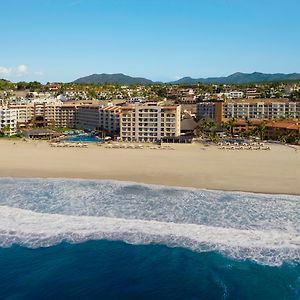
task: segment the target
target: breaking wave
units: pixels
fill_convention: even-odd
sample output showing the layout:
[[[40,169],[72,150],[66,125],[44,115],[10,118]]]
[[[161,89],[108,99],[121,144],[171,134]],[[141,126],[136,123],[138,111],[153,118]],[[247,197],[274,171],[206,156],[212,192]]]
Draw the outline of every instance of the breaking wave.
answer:
[[[173,247],[182,247],[198,251],[216,251],[235,259],[250,259],[261,264],[280,265],[284,262],[300,262],[300,197],[284,195],[268,195],[234,192],[215,191],[136,184],[127,182],[53,179],[19,179],[5,178],[0,180],[0,246],[5,247],[17,244],[32,248],[52,246],[63,241],[74,243],[95,239],[118,240],[134,244],[147,244],[152,243],[163,244]]]

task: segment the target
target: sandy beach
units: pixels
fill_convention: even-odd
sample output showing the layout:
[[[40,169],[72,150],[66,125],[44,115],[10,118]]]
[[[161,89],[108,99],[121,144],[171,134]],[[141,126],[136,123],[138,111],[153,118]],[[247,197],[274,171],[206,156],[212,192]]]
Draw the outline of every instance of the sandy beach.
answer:
[[[264,193],[295,194],[300,195],[300,151],[287,146],[277,145],[272,145],[270,151],[249,150],[221,150],[214,146],[204,146],[199,144],[187,145],[172,145],[176,150],[126,149],[108,149],[91,144],[86,148],[51,148],[48,142],[40,141],[25,142],[21,141],[0,140],[0,177],[73,178],[96,179],[108,179],[177,186],[238,191],[244,191]]]

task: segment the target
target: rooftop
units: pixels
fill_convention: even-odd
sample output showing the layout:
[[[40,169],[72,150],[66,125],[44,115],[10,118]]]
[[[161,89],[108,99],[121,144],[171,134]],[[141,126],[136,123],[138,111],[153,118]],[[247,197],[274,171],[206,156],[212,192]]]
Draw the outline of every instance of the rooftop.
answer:
[[[292,130],[300,130],[300,125],[296,122],[292,120],[275,120],[273,121],[267,122],[265,126],[271,128],[284,128]]]
[[[289,102],[289,99],[287,98],[263,98],[253,99],[249,98],[245,99],[244,98],[242,99],[227,99],[226,98],[225,103],[242,103],[249,104],[266,103],[266,104],[271,103],[269,104],[277,102],[278,103],[285,103]]]

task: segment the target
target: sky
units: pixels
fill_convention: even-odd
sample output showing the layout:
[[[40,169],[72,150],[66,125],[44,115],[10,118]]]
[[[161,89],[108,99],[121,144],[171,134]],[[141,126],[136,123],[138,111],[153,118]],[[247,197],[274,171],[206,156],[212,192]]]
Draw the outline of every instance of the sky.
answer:
[[[0,77],[14,81],[35,80],[42,82],[69,82],[81,77],[96,73],[122,73],[132,76],[146,77],[153,80],[170,81],[189,76],[196,78],[218,76],[226,76],[235,72],[291,73],[300,71],[300,0],[118,0],[0,0]]]

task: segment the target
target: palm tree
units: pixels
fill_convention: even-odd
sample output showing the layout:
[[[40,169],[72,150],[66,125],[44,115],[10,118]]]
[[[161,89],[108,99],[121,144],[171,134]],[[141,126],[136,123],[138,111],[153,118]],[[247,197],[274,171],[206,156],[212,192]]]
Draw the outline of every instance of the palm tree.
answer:
[[[202,119],[198,124],[198,125],[194,131],[195,135],[197,136],[201,136],[203,134],[207,134],[207,132],[210,132],[217,127],[215,122],[211,120],[209,121],[205,119]]]
[[[205,133],[205,130],[207,126],[207,121],[204,119],[202,119],[198,124],[198,126],[196,127],[194,132],[197,137],[198,135],[198,137]]]
[[[208,121],[206,125],[206,130],[210,132],[210,135],[212,132],[212,137],[214,140],[216,135],[215,130],[217,127],[217,126],[215,122],[211,120],[212,121]]]
[[[253,132],[254,134],[259,136],[261,141],[264,139],[265,131],[265,126],[262,122],[261,124],[259,124],[254,128]]]
[[[251,135],[251,131],[250,126],[251,128],[252,123],[251,119],[246,116],[244,119],[246,123],[246,129],[243,133],[244,138],[245,137],[249,137]]]
[[[194,129],[194,133],[196,137],[200,137],[202,135],[202,131],[199,125]]]
[[[287,139],[288,138],[284,135],[282,135],[278,137],[278,140],[282,143],[286,143]]]
[[[228,119],[228,121],[222,124],[223,129],[224,129],[228,132],[229,132],[231,136],[233,136],[235,123],[235,119],[232,117]]]
[[[213,121],[208,121],[207,123],[207,127],[210,131],[215,129],[217,126],[215,122]]]

